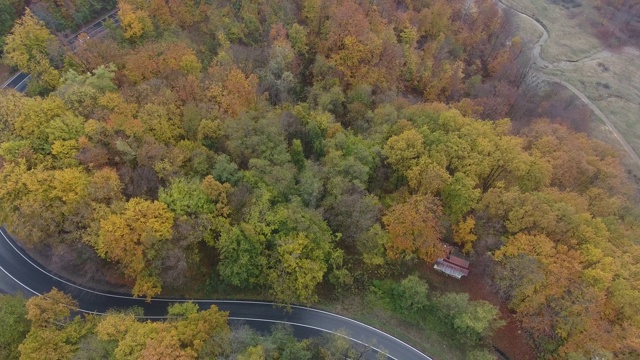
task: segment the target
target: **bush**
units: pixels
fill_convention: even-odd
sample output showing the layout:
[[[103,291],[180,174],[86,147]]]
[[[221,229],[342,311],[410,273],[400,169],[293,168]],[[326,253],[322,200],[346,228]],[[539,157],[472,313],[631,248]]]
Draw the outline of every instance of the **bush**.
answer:
[[[467,293],[446,293],[437,298],[434,304],[443,320],[452,324],[461,341],[473,344],[485,340],[492,335],[495,330],[505,323],[499,317],[500,313],[496,307],[485,301],[469,301]]]

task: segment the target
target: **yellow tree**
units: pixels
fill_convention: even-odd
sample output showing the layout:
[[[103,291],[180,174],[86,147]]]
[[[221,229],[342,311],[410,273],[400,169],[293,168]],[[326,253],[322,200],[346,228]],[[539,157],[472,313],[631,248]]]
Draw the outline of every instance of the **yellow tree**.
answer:
[[[472,232],[475,226],[475,220],[473,216],[469,216],[464,220],[462,220],[457,224],[453,226],[453,237],[454,241],[463,247],[463,252],[467,254],[471,252],[473,244],[478,237]]]
[[[23,343],[18,347],[21,354],[20,359],[29,360],[50,359],[55,360],[71,359],[77,347],[78,340],[88,328],[78,321],[68,322],[72,311],[77,311],[77,302],[68,295],[54,288],[51,292],[29,299],[26,304],[27,312],[27,318],[32,324],[31,329]]]
[[[18,67],[21,71],[29,73],[33,76],[42,81],[43,85],[49,88],[53,88],[58,84],[60,77],[58,72],[52,65],[50,59],[49,48],[56,42],[56,38],[52,35],[42,22],[37,19],[27,7],[23,17],[17,22],[12,31],[6,38],[6,42],[4,50],[5,60],[9,65]]]
[[[132,5],[124,1],[118,1],[119,10],[118,14],[125,39],[132,41],[136,41],[146,34],[153,30],[153,26],[147,10],[137,9]]]
[[[135,296],[145,295],[149,298],[160,292],[161,285],[155,274],[152,262],[158,254],[158,249],[162,242],[171,238],[174,216],[164,203],[133,198],[126,204],[123,212],[110,215],[100,222],[100,228],[97,241],[95,245],[99,255],[107,259],[120,263],[125,275],[136,280],[136,284],[133,290]]]
[[[255,106],[257,98],[256,94],[258,82],[258,78],[253,74],[246,76],[241,70],[234,66],[229,70],[224,67],[212,66],[209,71],[216,77],[222,77],[223,80],[214,84],[209,91],[210,95],[217,104],[222,112],[232,117],[236,117],[241,112]]]
[[[304,233],[298,233],[283,237],[280,240],[277,251],[277,259],[274,264],[268,275],[269,281],[273,286],[272,293],[279,302],[288,303],[298,301],[305,303],[310,303],[316,299],[315,290],[316,285],[322,281],[324,274],[327,270],[327,266],[323,258],[324,254],[321,248],[314,246]]]
[[[227,322],[229,313],[220,311],[214,306],[207,310],[198,312],[197,307],[188,304],[175,304],[169,307],[169,316],[176,317],[166,322],[138,322],[132,314],[113,313],[105,315],[98,324],[96,328],[96,333],[101,340],[115,341],[117,345],[114,354],[115,359],[142,359],[149,360],[156,359],[187,360],[199,358],[217,358],[227,347],[227,341],[230,330]]]
[[[76,311],[79,304],[68,295],[54,288],[48,293],[29,299],[26,304],[27,310],[27,319],[31,321],[33,327],[39,327],[56,326],[56,323],[59,323],[70,317],[72,311]]]
[[[426,261],[432,261],[444,253],[444,248],[440,240],[444,230],[441,224],[442,209],[439,201],[431,196],[413,196],[405,202],[394,205],[387,212],[382,219],[390,236],[390,240],[386,245],[388,255],[392,258],[408,258],[416,256]]]
[[[419,165],[419,159],[425,154],[424,139],[422,135],[415,129],[410,129],[399,135],[393,136],[388,140],[384,147],[383,153],[388,159],[387,161],[391,164],[394,169],[404,173],[415,166]],[[418,180],[414,180],[417,186]]]

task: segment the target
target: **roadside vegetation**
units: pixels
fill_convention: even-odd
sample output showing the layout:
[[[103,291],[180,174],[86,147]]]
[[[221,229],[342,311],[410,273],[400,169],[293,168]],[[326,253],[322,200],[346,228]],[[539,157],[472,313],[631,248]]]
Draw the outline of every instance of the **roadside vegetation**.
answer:
[[[116,0],[69,0],[65,1],[43,0],[0,0],[0,56],[3,52],[5,39],[19,18],[23,16],[28,7],[52,32],[58,36],[64,37],[69,35],[81,28],[100,14],[115,8]],[[0,84],[6,82],[15,71],[15,68],[0,64]]]
[[[258,333],[242,324],[228,325],[228,313],[220,311],[214,306],[207,309],[200,309],[194,303],[175,303],[168,308],[168,318],[163,321],[143,320],[141,309],[136,308],[114,311],[101,316],[90,315],[82,316],[74,315],[78,305],[72,298],[54,289],[49,293],[26,300],[20,296],[0,295],[0,317],[3,321],[3,329],[0,333],[0,354],[4,360],[25,359],[143,359],[148,360],[181,359],[218,359],[251,360],[270,359],[305,360],[314,359],[335,360],[347,358],[357,359],[370,352],[381,359],[387,358],[384,354],[366,346],[353,343],[342,334],[322,335],[312,339],[298,340],[294,337],[291,329],[285,326],[274,326],[267,335]]]
[[[82,282],[108,278],[140,297],[189,293],[243,295],[270,299],[283,304],[327,302],[354,295],[427,331],[438,331],[462,349],[460,357],[488,357],[492,332],[503,323],[495,304],[470,300],[466,294],[431,290],[421,277],[434,260],[446,254],[444,244],[457,247],[471,258],[488,258],[485,272],[541,357],[576,358],[593,356],[632,359],[638,352],[640,282],[639,216],[634,201],[635,192],[614,149],[566,126],[580,123],[584,111],[556,93],[541,94],[525,82],[531,61],[510,19],[490,0],[356,2],[348,0],[197,2],[120,0],[120,24],[103,37],[83,41],[72,53],[58,42],[35,12],[28,9],[5,40],[4,61],[33,75],[26,95],[4,90],[0,97],[0,222],[28,248],[49,254],[48,265],[63,274],[83,274]],[[174,323],[140,323],[131,318],[125,322],[142,333],[164,334]],[[79,334],[46,333],[49,338],[81,348]],[[86,319],[63,329],[86,329],[99,320]],[[159,336],[154,341],[176,345],[178,340]],[[197,342],[191,338],[180,342],[181,351]],[[28,351],[45,351],[32,342]]]

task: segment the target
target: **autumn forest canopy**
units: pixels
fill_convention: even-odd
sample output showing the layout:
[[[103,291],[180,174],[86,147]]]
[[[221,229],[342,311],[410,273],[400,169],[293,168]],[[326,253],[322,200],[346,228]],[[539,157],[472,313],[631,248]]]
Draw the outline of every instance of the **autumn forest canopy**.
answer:
[[[109,9],[105,1],[34,1],[4,38],[3,62],[32,75],[26,95],[5,89],[0,95],[0,222],[27,247],[50,254],[51,265],[83,274],[105,273],[140,297],[183,294],[197,287],[205,292],[248,293],[283,303],[305,303],[375,290],[388,300],[389,309],[416,319],[437,308],[469,344],[485,342],[498,324],[497,311],[487,303],[469,302],[465,294],[433,294],[418,275],[445,253],[444,244],[455,246],[471,258],[487,258],[485,273],[543,358],[636,358],[640,350],[640,214],[636,209],[636,194],[614,149],[564,125],[586,122],[584,112],[562,105],[563,98],[534,93],[525,80],[530,61],[510,19],[491,0],[290,0],[260,1],[118,0],[120,26],[107,22],[107,34],[68,46],[52,33],[75,26],[97,12]],[[193,358],[207,346],[179,322],[141,324],[125,313],[118,320],[90,320],[65,327],[126,346],[125,337],[151,333],[158,343],[198,344],[186,358]],[[185,323],[221,318],[219,313],[185,310]],[[32,318],[30,337],[43,336],[51,325],[34,325]],[[474,321],[457,316],[463,308],[476,316]],[[220,324],[205,334],[229,331]],[[0,0],[0,9],[13,3]]]

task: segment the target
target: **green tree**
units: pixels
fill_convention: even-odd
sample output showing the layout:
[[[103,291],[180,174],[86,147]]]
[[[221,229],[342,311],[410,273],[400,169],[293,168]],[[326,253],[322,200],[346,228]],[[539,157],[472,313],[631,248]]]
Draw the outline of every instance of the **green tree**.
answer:
[[[16,295],[0,295],[0,320],[3,325],[0,329],[0,357],[9,360],[17,360],[19,357],[18,347],[23,341],[27,335],[31,326],[29,320],[27,320],[27,310],[25,306],[26,302],[25,298],[20,294]]]
[[[495,330],[503,325],[503,321],[499,319],[500,313],[496,307],[485,301],[468,301],[469,294],[463,293],[446,293],[437,298],[436,303],[441,316],[452,323],[453,327],[458,333],[461,340],[474,344],[490,337]]]
[[[272,295],[279,301],[286,303],[299,302],[309,303],[316,300],[315,288],[323,279],[325,274],[340,270],[342,264],[343,252],[335,247],[337,238],[318,213],[303,207],[299,200],[286,204],[280,204],[268,212],[265,220],[270,230],[267,238],[269,249],[269,268],[267,274]]]
[[[0,0],[0,49],[4,48],[5,35],[9,33],[14,23],[17,18],[19,13],[24,7],[24,1]],[[19,9],[14,6],[19,5]]]
[[[430,297],[428,284],[423,280],[414,275],[411,275],[402,280],[397,288],[398,303],[396,305],[398,311],[405,314],[405,315],[412,316],[418,315],[421,311],[426,309],[429,304],[429,299]]]
[[[297,302],[310,303],[316,300],[315,289],[316,285],[322,281],[324,274],[327,270],[327,266],[324,260],[325,255],[322,250],[314,246],[304,233],[299,233],[286,236],[279,236],[277,244],[277,254],[273,260],[274,262],[270,267],[268,277],[271,287],[271,292],[277,301],[285,303]]]
[[[206,214],[211,213],[217,208],[212,199],[206,194],[199,181],[195,179],[176,178],[171,181],[169,187],[159,190],[159,201],[165,203],[173,213],[179,216],[189,216]]]
[[[236,226],[229,227],[222,231],[221,236],[216,245],[217,248],[220,253],[220,261],[218,265],[218,270],[223,281],[242,288],[249,288],[254,287],[263,283],[267,264],[267,259],[265,251],[266,245],[266,239],[265,234],[261,232],[261,227],[252,225],[251,222],[243,222]]]
[[[462,173],[456,173],[451,180],[442,190],[442,198],[444,205],[444,211],[450,218],[452,222],[458,222],[474,207],[480,198],[481,194],[480,190],[475,188],[473,180]]]
[[[87,117],[98,107],[98,99],[107,92],[112,92],[118,90],[113,81],[116,68],[112,63],[107,66],[101,66],[89,73],[81,75],[72,70],[65,73],[61,80],[61,85],[56,89],[55,94],[63,100],[68,108],[73,110],[77,113]]]

